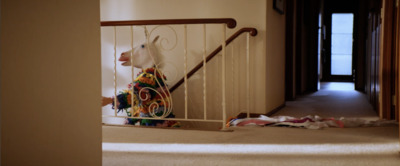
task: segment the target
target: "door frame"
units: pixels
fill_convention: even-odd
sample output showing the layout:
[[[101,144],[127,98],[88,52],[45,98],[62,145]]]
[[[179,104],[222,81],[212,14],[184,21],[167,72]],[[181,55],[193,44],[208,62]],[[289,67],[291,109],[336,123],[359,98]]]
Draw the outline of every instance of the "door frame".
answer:
[[[400,78],[399,74],[400,68],[400,0],[397,0],[396,5],[396,17],[397,23],[394,25],[396,25],[394,29],[397,30],[394,32],[398,35],[396,35],[395,44],[395,52],[396,62],[395,73],[397,73],[395,80],[395,88],[396,90],[395,95],[397,96],[397,100],[396,101],[395,106],[398,106],[395,109],[396,120],[399,121],[400,117],[400,108],[399,110],[400,102],[400,85],[399,87],[400,82]]]
[[[379,114],[380,118],[385,119],[395,119],[394,111],[399,108],[393,107],[397,101],[393,100],[393,92],[398,94],[400,92],[396,92],[396,77],[398,77],[398,67],[395,67],[396,63],[393,59],[398,59],[392,50],[396,48],[395,45],[395,38],[394,29],[396,25],[393,18],[395,15],[394,10],[396,5],[394,1],[390,0],[382,0],[381,19],[382,22],[380,46],[379,82],[380,82],[379,86],[380,90],[379,95]]]
[[[396,104],[394,104],[398,107],[395,107],[396,119],[399,123],[400,115],[400,108],[399,110],[400,99],[399,94],[400,96],[400,91],[399,87],[400,79],[399,73],[400,69],[400,0],[396,0],[396,9],[395,7],[396,13],[396,18],[397,22],[395,28],[396,37],[395,42],[395,55],[397,64],[396,65],[396,79],[395,84],[396,92],[395,92],[397,97]],[[399,144],[400,142],[400,136],[399,138]],[[400,129],[399,127],[399,131],[400,133]]]

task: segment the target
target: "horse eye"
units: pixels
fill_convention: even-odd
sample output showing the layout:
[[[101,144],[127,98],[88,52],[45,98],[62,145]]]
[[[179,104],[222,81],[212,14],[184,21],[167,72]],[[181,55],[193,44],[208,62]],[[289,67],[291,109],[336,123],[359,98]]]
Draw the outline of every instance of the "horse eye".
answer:
[[[145,48],[145,45],[141,45],[141,48]]]

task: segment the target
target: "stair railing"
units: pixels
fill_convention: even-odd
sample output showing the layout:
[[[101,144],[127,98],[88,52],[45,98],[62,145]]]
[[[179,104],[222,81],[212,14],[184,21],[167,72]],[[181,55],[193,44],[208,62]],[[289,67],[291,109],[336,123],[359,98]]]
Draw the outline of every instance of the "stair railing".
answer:
[[[185,109],[184,118],[166,118],[167,114],[163,114],[162,116],[144,117],[135,117],[121,116],[117,114],[117,107],[115,107],[114,114],[113,116],[103,115],[103,117],[131,118],[134,119],[144,119],[165,120],[211,122],[222,122],[222,130],[226,130],[227,115],[226,114],[226,46],[236,39],[240,34],[246,33],[246,80],[247,78],[246,86],[247,92],[246,96],[247,114],[249,118],[250,98],[250,82],[249,84],[250,76],[250,51],[250,45],[249,41],[250,36],[256,36],[258,31],[254,28],[243,28],[239,30],[226,40],[226,29],[229,28],[231,29],[236,27],[236,20],[229,18],[222,18],[218,19],[179,19],[157,20],[145,20],[123,21],[107,21],[101,22],[101,26],[105,27],[109,26],[114,27],[114,96],[117,96],[117,54],[117,33],[116,26],[130,26],[131,30],[131,49],[134,50],[133,41],[133,27],[140,27],[144,29],[147,43],[149,43],[149,39],[154,29],[149,31],[147,27],[152,25],[159,26],[182,25],[184,30],[184,35],[183,39],[184,47],[183,54],[184,52],[184,76],[175,85],[163,92],[169,97],[173,91],[183,84],[184,86],[184,95]],[[221,66],[222,70],[221,73],[222,77],[221,81],[222,89],[221,101],[222,113],[222,119],[218,120],[207,118],[206,89],[206,64],[219,53],[221,53]],[[204,107],[204,119],[198,119],[188,118],[188,79],[200,69],[203,68],[203,83],[204,91],[203,89]],[[193,24],[203,24],[203,60],[188,73],[188,50],[187,45],[188,39],[187,30],[187,26]],[[212,53],[206,56],[206,25],[210,24],[217,24],[221,25],[222,35],[221,33],[222,42],[220,46],[215,49]],[[172,99],[165,100],[163,99],[164,102],[170,102],[168,109],[172,109]],[[132,82],[135,80],[134,75],[134,68],[132,65]],[[134,103],[134,95],[131,95],[131,103]],[[114,103],[117,102],[115,97]],[[175,36],[177,36],[175,31],[174,29]],[[170,110],[165,111],[170,113]],[[158,69],[157,64],[156,67]]]

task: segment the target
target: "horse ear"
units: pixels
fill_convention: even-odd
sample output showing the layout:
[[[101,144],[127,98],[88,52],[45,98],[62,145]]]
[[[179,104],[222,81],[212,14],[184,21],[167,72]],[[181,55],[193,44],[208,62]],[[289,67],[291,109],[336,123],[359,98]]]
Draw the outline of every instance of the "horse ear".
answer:
[[[159,36],[156,36],[153,40],[152,42],[154,45],[159,38]]]

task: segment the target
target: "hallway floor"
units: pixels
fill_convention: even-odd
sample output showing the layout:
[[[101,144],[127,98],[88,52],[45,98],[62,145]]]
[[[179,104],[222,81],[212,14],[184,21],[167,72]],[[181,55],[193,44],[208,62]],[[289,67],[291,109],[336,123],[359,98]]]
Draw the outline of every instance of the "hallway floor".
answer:
[[[310,130],[298,128],[270,127],[233,127],[233,132],[208,131],[173,129],[142,128],[109,126],[103,126],[103,165],[107,166],[136,165],[278,165],[282,166],[291,165],[363,165],[375,165],[396,166],[400,165],[399,128],[395,125],[380,127],[348,128],[327,128],[320,130]],[[288,102],[286,107],[276,114],[292,116],[319,115],[325,117],[362,117],[374,119],[378,119],[376,113],[368,103],[366,98],[363,94],[353,90],[343,90],[347,86],[343,83],[340,89],[332,89],[340,87],[333,84],[321,84],[321,90],[315,93],[300,97],[296,101]]]
[[[345,82],[322,82],[320,85],[320,90],[314,93],[309,94],[298,98],[294,101],[290,101],[286,102],[286,106],[284,108],[274,115],[285,115],[297,117],[301,117],[309,115],[318,115],[322,117],[333,117],[337,118],[342,117],[368,117],[374,119],[379,119],[377,114],[369,103],[366,95],[358,91],[354,90],[354,84]]]

